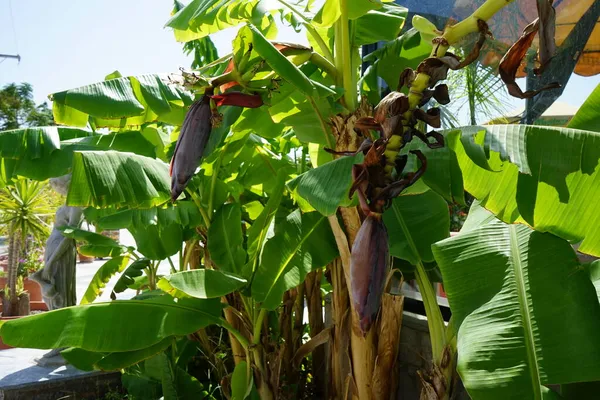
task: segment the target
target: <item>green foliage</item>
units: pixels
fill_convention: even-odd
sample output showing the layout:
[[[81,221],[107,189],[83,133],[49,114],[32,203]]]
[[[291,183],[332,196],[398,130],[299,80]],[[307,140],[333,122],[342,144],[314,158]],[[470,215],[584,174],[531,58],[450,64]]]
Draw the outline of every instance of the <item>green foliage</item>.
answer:
[[[348,197],[348,192],[352,183],[352,166],[362,161],[362,153],[356,156],[340,158],[303,174],[288,183],[288,188],[296,195],[301,197],[307,201],[318,211],[325,215],[330,215],[334,214],[339,206],[348,205],[350,201]]]
[[[598,125],[599,127],[600,114],[598,110],[600,106],[600,85],[598,85],[582,106],[579,109],[576,114],[569,123],[569,127],[574,129],[587,130],[597,132],[599,131]]]
[[[308,77],[281,53],[264,37],[256,27],[250,25],[249,27],[252,33],[252,43],[257,52],[281,78],[285,80],[306,96],[316,96],[316,89]]]
[[[129,258],[125,256],[119,256],[110,259],[99,268],[89,285],[80,302],[81,305],[91,303],[102,293],[102,289],[111,278],[115,274],[123,271],[129,262]]]
[[[401,196],[393,200],[393,204],[384,215],[384,222],[388,231],[390,254],[395,257],[408,261],[413,265],[422,262],[430,262],[434,261],[431,249],[432,244],[449,236],[449,216],[447,204],[442,197],[431,190],[421,194]]]
[[[86,244],[80,246],[80,251],[83,255],[87,255],[97,257],[115,257],[121,255],[125,249],[114,240],[106,236],[93,232],[73,227],[59,227],[58,230],[60,230],[64,236],[74,239],[79,242],[86,242]]]
[[[88,131],[74,128],[60,127],[41,127],[37,128],[27,128],[0,132],[0,155],[3,166],[2,181],[7,182],[19,176],[41,181],[54,177],[62,176],[71,171],[73,156],[74,151],[91,150],[114,150],[134,153],[151,157],[155,157],[159,143],[153,143],[147,139],[143,132],[136,131],[105,134],[98,134]]]
[[[170,185],[167,165],[160,161],[134,154],[110,151],[87,151],[75,153],[73,160],[73,173],[66,204],[73,206],[93,206],[97,207],[118,206],[151,207],[166,202],[170,197]]]
[[[270,103],[269,112],[273,121],[277,124],[292,127],[299,140],[303,142],[311,142],[330,145],[334,142],[331,133],[331,129],[324,119],[328,115],[332,115],[334,112],[333,106],[328,99],[314,99],[307,101],[305,96],[300,92],[290,83],[282,82],[279,87],[277,92],[272,95]],[[321,76],[321,75],[314,66],[309,64],[300,68],[304,75],[310,77],[313,84],[319,79],[327,83],[328,79]]]
[[[93,303],[80,306],[59,309],[52,311],[6,322],[0,326],[0,333],[4,342],[14,347],[37,348],[45,349],[67,347],[74,347],[96,352],[122,352],[142,349],[153,345],[170,336],[190,334],[210,324],[219,323],[221,308],[219,301],[194,299],[187,299],[176,302],[170,296],[164,295],[144,300],[113,301],[109,303]],[[44,335],[22,335],[23,331],[39,332],[43,330]]]
[[[0,131],[16,129],[23,127],[46,126],[53,125],[54,121],[52,113],[49,109],[46,102],[36,106],[33,99],[33,89],[31,85],[27,83],[18,84],[12,83],[4,86],[0,91]]]
[[[233,373],[231,385],[232,389],[232,400],[243,400],[249,395],[248,391],[252,387],[248,381],[247,370],[247,362],[241,361],[235,368]]]
[[[357,46],[385,41],[390,41],[394,40],[399,36],[405,20],[408,10],[405,8],[392,3],[384,4],[380,2],[380,8],[367,11],[365,14],[360,16],[355,22],[355,28],[354,45]],[[360,4],[359,1],[354,4]],[[361,3],[365,5],[366,1]]]
[[[268,13],[263,13],[258,0],[252,0],[248,1],[236,0],[228,2],[224,2],[216,0],[195,0],[184,7],[179,9],[166,24],[167,27],[173,28],[176,40],[182,42],[186,42],[204,37],[217,32],[223,29],[235,26],[246,21],[251,21],[256,25],[267,30],[275,28],[275,32],[271,31],[271,35],[276,32],[276,28],[273,17]]]
[[[11,235],[18,232],[24,238],[30,235],[40,241],[44,241],[49,234],[49,227],[47,219],[55,212],[48,200],[44,195],[44,191],[45,183],[33,181],[26,179],[19,179],[9,186],[7,186],[0,190],[0,224],[7,226]]]
[[[243,272],[245,276],[253,274],[255,270],[255,264],[259,254],[263,247],[267,236],[268,230],[271,224],[282,199],[284,193],[285,177],[285,173],[280,171],[277,178],[278,182],[271,194],[267,203],[258,217],[254,221],[248,231],[247,249],[248,259],[248,265]]]
[[[183,47],[184,52],[189,55],[189,54],[193,53],[194,59],[191,65],[192,69],[196,69],[213,62],[218,59],[218,53],[216,48],[209,36],[203,38],[191,41],[185,43]],[[216,75],[218,71],[215,69],[207,71],[208,73]]]
[[[238,204],[226,204],[216,213],[214,217],[208,232],[209,239],[208,246],[212,259],[216,266],[225,271],[240,274],[246,259],[245,252],[242,247],[243,241],[241,226],[241,210]]]
[[[399,83],[399,79],[400,75],[405,68],[411,68],[415,69],[422,59],[426,57],[431,51],[432,47],[430,43],[420,37],[422,36],[416,30],[412,29],[373,52],[364,57],[363,61],[371,64],[361,79],[361,92],[365,94],[371,103],[377,104],[380,98],[378,88],[377,77],[381,77],[391,90],[395,90]]]
[[[51,95],[56,122],[70,127],[21,128],[0,132],[0,176],[3,186],[21,183],[20,177],[42,180],[72,173],[67,205],[85,207],[85,218],[98,229],[128,229],[136,243],[128,248],[109,238],[65,226],[64,235],[82,242],[81,253],[111,258],[96,272],[80,305],[1,323],[0,335],[6,344],[24,347],[69,348],[62,353],[73,365],[86,370],[123,370],[123,384],[131,396],[147,399],[211,398],[217,386],[223,398],[273,398],[278,385],[301,390],[304,377],[316,385],[314,358],[295,360],[301,345],[307,343],[299,307],[323,302],[303,283],[308,273],[329,266],[317,295],[333,289],[333,299],[345,298],[353,282],[333,282],[338,255],[347,256],[344,234],[351,239],[357,228],[347,224],[333,236],[338,209],[357,205],[349,196],[353,166],[369,159],[362,154],[335,159],[323,149],[356,149],[357,141],[349,136],[357,117],[371,112],[365,103],[356,115],[359,90],[372,106],[380,103],[379,77],[394,91],[404,68],[414,68],[431,53],[431,32],[401,32],[408,10],[389,1],[367,0],[286,1],[194,0],[185,5],[176,1],[168,26],[193,58],[193,73],[124,77],[116,70],[103,81]],[[448,350],[452,360],[458,347],[458,369],[472,398],[551,398],[544,384],[565,384],[565,397],[594,389],[591,383],[571,387],[572,382],[600,380],[597,362],[600,350],[593,339],[599,319],[600,268],[596,262],[582,267],[566,240],[583,241],[579,250],[600,256],[600,237],[595,230],[598,162],[597,106],[600,93],[597,89],[567,128],[503,125],[462,128],[445,132],[445,147],[431,150],[416,138],[401,150],[409,156],[404,173],[415,172],[420,164],[409,151],[419,149],[427,156],[427,170],[421,180],[392,201],[383,216],[394,266],[400,268],[406,279],[416,278],[425,304],[436,366]],[[212,128],[205,155],[180,200],[170,202],[171,177],[167,167],[187,109],[198,95],[214,93]],[[459,236],[449,239],[449,202],[465,206],[465,191],[477,198]],[[453,313],[452,329],[444,325],[430,280],[440,269]],[[306,33],[313,49],[276,42],[276,19]],[[239,25],[229,54],[219,58],[209,35]],[[224,92],[260,96],[261,107],[217,106]],[[119,276],[111,297],[128,289],[139,290],[135,299],[94,303],[111,277]],[[363,60],[371,65],[358,83],[359,45],[387,41]],[[477,69],[470,82],[486,94],[497,86],[488,71],[482,76]],[[334,339],[341,337],[340,324],[353,310],[336,310]],[[349,351],[353,374],[358,372],[354,337]],[[171,264],[171,275],[158,276],[158,265]],[[0,199],[3,218],[12,207]],[[486,96],[469,97],[471,107]],[[375,355],[378,349],[364,341],[365,348]]]
[[[447,150],[438,152],[424,150],[428,156],[449,158],[452,165],[458,164],[458,174],[454,176],[454,169],[449,177],[434,175],[434,171],[428,170],[424,177],[425,182],[448,198],[451,194],[448,189],[454,191],[463,181],[464,189],[482,201],[482,205],[508,223],[518,222],[527,224],[542,232],[550,232],[571,241],[583,241],[580,250],[589,254],[600,255],[600,241],[593,226],[586,222],[598,219],[597,208],[587,200],[592,196],[597,187],[597,164],[600,157],[596,143],[600,138],[597,133],[566,128],[514,125],[493,125],[488,126],[464,128],[460,131],[451,131],[446,134]],[[411,143],[412,149],[420,145]]]
[[[453,313],[453,323],[458,335],[457,349],[460,355],[458,369],[472,399],[546,398],[550,391],[542,385],[598,380],[600,372],[596,361],[600,353],[600,348],[594,338],[600,323],[600,308],[596,293],[587,273],[579,264],[572,248],[566,241],[547,233],[536,232],[523,225],[508,225],[497,220],[487,220],[455,237],[439,242],[432,247],[442,272],[445,288]],[[552,301],[548,300],[548,293],[552,293]]]
[[[118,77],[78,88],[52,94],[50,98],[53,102],[53,111],[57,123],[78,127],[84,127],[89,123],[96,127],[107,127],[118,128],[126,126],[139,126],[145,123],[157,121],[173,124],[181,124],[185,115],[185,107],[192,103],[193,99],[188,92],[170,83],[166,77],[154,74],[126,77]]]
[[[149,268],[151,265],[151,260],[146,258],[142,258],[135,261],[128,266],[123,272],[115,284],[112,294],[124,292],[129,286],[135,283],[135,278],[142,276],[143,270]]]
[[[181,272],[164,277],[159,281],[157,286],[162,290],[175,297],[192,297],[205,299],[212,298],[218,298],[240,289],[248,282],[245,279],[229,273],[216,270],[202,269]]]
[[[287,290],[300,284],[311,270],[324,266],[337,256],[337,249],[325,217],[316,212],[303,214],[297,209],[275,226],[275,234],[266,243],[262,254],[260,263],[252,283],[252,295],[256,301],[262,302],[262,307],[272,310],[280,304],[283,293]]]

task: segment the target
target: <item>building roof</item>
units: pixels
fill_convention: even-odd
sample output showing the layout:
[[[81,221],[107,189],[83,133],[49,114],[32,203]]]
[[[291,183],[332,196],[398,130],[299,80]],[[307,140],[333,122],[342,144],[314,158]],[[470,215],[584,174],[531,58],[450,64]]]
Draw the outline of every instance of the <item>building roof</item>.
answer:
[[[574,116],[577,111],[580,108],[564,102],[556,101],[540,116],[540,118],[549,117],[556,117],[560,116],[565,117],[569,117]],[[507,118],[517,117],[522,115],[525,111],[525,107],[520,107],[506,114]]]

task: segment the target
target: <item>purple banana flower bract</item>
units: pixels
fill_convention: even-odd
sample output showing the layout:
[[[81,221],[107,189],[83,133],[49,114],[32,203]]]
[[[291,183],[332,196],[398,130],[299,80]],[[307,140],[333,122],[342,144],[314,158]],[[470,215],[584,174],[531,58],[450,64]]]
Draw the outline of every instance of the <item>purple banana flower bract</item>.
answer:
[[[387,231],[380,214],[370,213],[362,224],[352,247],[351,256],[351,286],[354,305],[360,320],[360,327],[363,333],[367,331],[375,319],[380,306],[382,293],[383,292],[388,269],[389,252]]]
[[[212,114],[209,95],[205,94],[201,99],[192,104],[184,120],[171,162],[171,167],[170,174],[172,178],[171,189],[171,198],[174,202],[183,191],[200,163],[211,133],[212,125],[211,119]]]

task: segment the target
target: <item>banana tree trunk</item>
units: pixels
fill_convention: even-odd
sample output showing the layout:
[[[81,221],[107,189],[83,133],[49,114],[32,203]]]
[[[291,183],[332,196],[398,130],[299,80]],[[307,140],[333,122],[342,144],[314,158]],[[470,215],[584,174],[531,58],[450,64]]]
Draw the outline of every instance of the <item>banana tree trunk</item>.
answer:
[[[334,331],[333,336],[332,365],[333,389],[332,398],[351,398],[359,400],[390,399],[394,390],[392,382],[398,381],[396,364],[402,317],[403,303],[401,296],[384,295],[386,311],[381,311],[376,321],[364,335],[361,331],[359,318],[353,306],[350,275],[350,250],[362,223],[358,210],[354,208],[339,208],[339,218],[335,215],[328,218],[330,222],[340,254],[340,262],[331,271],[333,286]],[[331,121],[338,151],[349,151],[356,150],[362,141],[354,131],[354,124],[356,120],[371,113],[370,107],[364,102],[352,115],[344,117],[338,116]],[[343,221],[343,229],[339,220]]]
[[[341,259],[337,258],[330,266],[330,277],[333,288],[331,310],[333,331],[330,355],[331,374],[330,399],[343,399],[347,398],[350,392],[350,381],[352,378],[352,371],[350,345],[350,314],[349,309],[350,305],[347,287],[342,265]]]
[[[315,337],[325,328],[323,318],[323,311],[321,289],[322,269],[308,274],[304,283],[308,312],[310,336]],[[327,356],[330,345],[326,344],[316,348],[312,354],[312,368],[314,383],[314,396],[318,398],[328,399],[328,389],[327,385],[329,373],[327,362]]]

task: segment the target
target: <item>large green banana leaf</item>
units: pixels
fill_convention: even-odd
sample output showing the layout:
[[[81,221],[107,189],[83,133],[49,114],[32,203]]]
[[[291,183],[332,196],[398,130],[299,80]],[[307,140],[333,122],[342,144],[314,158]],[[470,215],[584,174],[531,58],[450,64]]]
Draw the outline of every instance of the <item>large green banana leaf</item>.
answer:
[[[176,303],[171,296],[164,295],[146,300],[136,300],[114,301],[107,303],[97,303],[65,308],[4,322],[0,326],[0,335],[4,343],[17,347],[48,349],[52,348],[75,347],[94,352],[123,352],[143,349],[153,345],[170,336],[179,336],[192,333],[210,324],[219,324],[222,305],[218,299],[205,300],[197,299],[180,299]]]
[[[71,168],[74,151],[91,150],[114,150],[130,152],[150,157],[154,157],[156,153],[156,147],[146,139],[141,132],[136,131],[106,134],[97,134],[88,130],[66,127],[35,127],[0,132],[0,155],[3,166],[2,173],[3,182],[17,176],[22,176],[41,181],[67,174]]]
[[[74,153],[72,178],[66,203],[73,206],[85,206],[104,207],[111,206],[150,207],[164,203],[170,198],[170,180],[168,170],[168,165],[159,160],[141,156],[135,154],[112,151],[85,151]]]
[[[558,398],[545,385],[599,380],[600,376],[600,342],[596,339],[600,324],[600,305],[587,271],[579,264],[575,253],[569,243],[551,234],[538,232],[522,224],[508,225],[496,219],[479,218],[480,225],[470,224],[468,230],[433,245],[433,253],[441,269],[458,337],[458,370],[470,395],[474,400],[543,399]]]
[[[351,203],[348,194],[352,181],[352,165],[362,162],[363,158],[362,154],[360,154],[352,157],[343,157],[310,170],[294,179],[290,181],[287,185],[290,191],[306,200],[313,207],[318,211],[325,215],[330,215],[334,214],[339,206],[343,205],[347,206]]]
[[[40,158],[53,152],[61,149],[61,141],[91,136],[95,133],[86,130],[68,127],[49,126],[47,127],[35,127],[2,131],[0,134],[0,157],[5,158],[19,159],[26,157],[33,159]]]
[[[366,0],[357,0],[349,3],[358,9],[358,6],[376,7],[379,9],[372,9],[365,12],[358,10],[356,14],[361,16],[355,20],[353,43],[356,46],[374,43],[381,41],[390,41],[396,39],[399,35],[404,23],[408,10],[405,8],[393,3],[385,4]]]
[[[515,125],[473,126],[445,133],[447,148],[432,150],[428,149],[416,139],[411,142],[407,150],[419,148],[427,155],[429,167],[423,178],[430,187],[449,199],[455,198],[456,189],[464,185],[464,189],[482,201],[482,205],[507,223],[524,223],[541,232],[550,232],[569,241],[583,241],[579,251],[600,256],[600,230],[596,229],[600,219],[600,211],[595,200],[600,194],[600,175],[597,168],[600,157],[600,133],[567,128]],[[450,173],[439,173],[441,168],[446,168]]]
[[[164,205],[145,209],[129,208],[118,209],[112,208],[95,208],[89,207],[84,212],[86,220],[93,223],[99,229],[104,230],[127,229],[143,229],[151,225],[155,225],[164,226],[172,224],[177,224],[183,227],[196,227],[202,223],[201,215],[196,205],[191,201],[179,201],[175,203],[168,203]]]
[[[110,259],[103,264],[95,273],[80,301],[80,305],[88,304],[94,302],[95,299],[102,294],[102,290],[114,275],[123,271],[129,262],[129,256],[118,256]]]
[[[574,129],[588,130],[598,132],[600,132],[600,114],[598,111],[600,108],[600,83],[579,109],[576,114],[571,120],[567,126]]]
[[[214,263],[218,268],[231,273],[241,274],[242,268],[246,260],[246,253],[243,247],[244,237],[242,231],[242,223],[241,208],[239,204],[234,203],[223,205],[217,212],[212,221],[208,231],[208,250]]]
[[[242,288],[248,282],[243,278],[233,274],[217,270],[201,269],[194,269],[196,270],[185,271],[169,275],[160,279],[157,285],[160,289],[175,297],[191,297],[207,299],[208,298],[219,298]]]
[[[181,124],[187,110],[186,106],[192,103],[193,97],[186,91],[170,82],[167,76],[155,74],[149,74],[139,76],[119,77],[53,94],[50,97],[53,102],[53,114],[57,123],[79,127],[85,127],[89,122],[98,127],[108,127],[121,128],[125,126],[139,126],[145,123],[156,121],[177,125]]]
[[[172,28],[177,41],[186,42],[201,38],[226,28],[230,28],[246,21],[250,21],[263,28],[271,37],[278,31],[272,15],[264,10],[259,0],[236,0],[232,1],[208,0],[194,0],[184,7],[176,7],[177,12],[168,20],[165,26]]]

